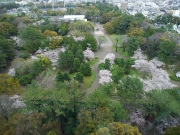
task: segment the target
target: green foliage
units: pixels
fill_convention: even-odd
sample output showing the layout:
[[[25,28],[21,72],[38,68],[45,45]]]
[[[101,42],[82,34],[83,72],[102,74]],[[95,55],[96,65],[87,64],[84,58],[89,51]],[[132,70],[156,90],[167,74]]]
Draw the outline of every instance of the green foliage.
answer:
[[[68,83],[71,79],[70,80],[69,73],[68,72],[64,72],[63,75],[64,81],[68,81]]]
[[[84,54],[82,49],[81,49],[77,50],[77,51],[75,55],[75,58],[78,58],[82,64],[83,60],[84,62]]]
[[[33,74],[26,74],[24,75],[23,75],[19,77],[19,81],[21,85],[26,85],[31,83],[31,81],[35,78],[31,75]]]
[[[128,114],[127,110],[124,109],[122,105],[118,102],[112,102],[110,105],[110,109],[112,113],[113,119],[114,117],[114,122],[125,120],[128,118]]]
[[[178,78],[174,75],[169,76],[170,79],[176,81],[180,81],[180,78]]]
[[[119,97],[121,103],[127,107],[127,105],[131,105],[131,107],[136,107],[132,105],[134,105],[139,102],[139,101],[142,97],[144,92],[143,91],[143,84],[138,78],[134,78],[127,76],[128,77],[123,78],[117,88]]]
[[[106,70],[110,70],[111,66],[110,60],[109,59],[105,59],[104,67]]]
[[[14,46],[11,40],[8,40],[1,36],[0,37],[0,61],[1,65],[0,63],[0,68],[2,68],[6,67],[7,63],[8,60],[12,60],[13,59],[15,54],[14,53]]]
[[[112,122],[112,120],[111,113],[109,109],[105,107],[101,108],[97,108],[89,111],[90,110],[81,110],[77,117],[78,121],[78,124],[75,131],[75,135],[88,135],[93,132],[95,132],[98,127],[98,126],[108,123]]]
[[[171,115],[179,115],[179,110],[180,108],[179,103],[179,98],[180,100],[179,94],[176,94],[176,98],[174,98],[174,94],[172,94],[179,91],[176,91],[169,89],[167,90],[160,91],[158,90],[152,90],[148,92],[145,93],[145,96],[146,98],[143,103],[144,109],[147,116],[150,116],[155,115],[156,117],[156,121],[160,121],[165,118],[167,118]],[[169,102],[170,101],[172,102]]]
[[[61,71],[59,69],[56,76],[56,81],[59,82],[64,82],[64,77]]]
[[[38,50],[41,45],[41,41],[43,38],[43,37],[40,31],[37,29],[30,26],[29,26],[25,28],[20,31],[20,36],[25,42],[24,48],[28,51],[30,52],[34,52]]]
[[[98,90],[94,90],[88,97],[86,101],[87,102],[87,106],[91,108],[106,107],[109,105],[110,101],[110,99],[106,93],[107,92],[105,92],[101,89],[96,89]]]
[[[176,43],[168,40],[164,41],[161,41],[159,47],[159,51],[157,53],[158,58],[163,61],[166,62],[171,62],[169,63],[173,62],[173,61],[176,57],[175,58]]]
[[[99,65],[98,63],[98,69],[101,70],[106,69],[104,67],[104,63],[100,63]]]
[[[30,54],[26,52],[22,54],[18,57],[25,59],[29,58],[30,56]]]
[[[59,53],[58,61],[58,65],[60,69],[68,69],[72,67],[73,65],[74,57],[73,53],[69,50],[67,50],[64,52]]]
[[[134,19],[133,16],[125,14],[124,14],[121,19],[118,25],[118,31],[119,29],[121,33],[123,33],[129,28],[131,21],[132,23]]]
[[[144,37],[148,37],[154,34],[155,32],[155,30],[150,28],[151,27],[148,27],[145,32]]]
[[[75,77],[75,81],[76,79],[79,83],[83,83],[83,74],[79,72],[77,72]]]
[[[79,70],[79,72],[83,74],[84,75],[85,74],[84,69],[85,71],[85,67],[83,63],[81,63]]]
[[[91,76],[92,72],[92,70],[90,66],[89,62],[86,62],[84,66],[84,76]]]
[[[136,51],[137,50],[139,45],[139,41],[137,37],[133,36],[131,36],[128,40],[127,45],[128,43],[128,54],[129,56],[133,56],[135,50]]]
[[[119,80],[123,78],[124,74],[124,73],[123,69],[119,67],[120,68],[118,68],[114,70],[113,69],[112,76],[112,80],[116,83],[118,83]]]
[[[93,27],[92,23],[87,21],[87,22],[80,20],[75,20],[74,22],[70,23],[69,28],[71,31],[75,31],[86,32],[93,31],[94,29],[94,25]]]
[[[63,36],[67,35],[67,34],[69,30],[68,29],[68,25],[66,23],[62,23],[60,24],[56,27],[56,31],[57,31],[59,35]]]
[[[39,61],[34,61],[31,67],[29,72],[33,77],[34,78],[41,73],[44,69],[43,63],[42,63]]]
[[[75,72],[79,71],[80,65],[81,64],[79,59],[77,58],[75,58],[73,64],[73,68]]]

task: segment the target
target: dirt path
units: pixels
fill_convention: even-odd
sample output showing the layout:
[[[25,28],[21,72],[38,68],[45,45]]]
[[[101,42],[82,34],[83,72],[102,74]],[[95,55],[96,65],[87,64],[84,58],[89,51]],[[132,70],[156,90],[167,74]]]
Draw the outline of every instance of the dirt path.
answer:
[[[119,55],[119,54],[112,50],[112,46],[113,44],[111,40],[104,30],[105,29],[101,26],[103,25],[97,24],[95,24],[95,29],[97,28],[104,33],[105,38],[106,36],[107,41],[101,44],[101,48],[97,50],[99,51],[95,52],[95,57],[96,55],[99,59],[97,63],[92,66],[92,70],[96,73],[96,78],[91,87],[87,89],[87,93],[86,94],[87,96],[100,86],[99,82],[99,78],[100,78],[98,74],[99,73],[98,64],[100,64],[100,60],[104,59],[105,56],[109,53],[114,53],[116,57],[122,58],[124,56]]]

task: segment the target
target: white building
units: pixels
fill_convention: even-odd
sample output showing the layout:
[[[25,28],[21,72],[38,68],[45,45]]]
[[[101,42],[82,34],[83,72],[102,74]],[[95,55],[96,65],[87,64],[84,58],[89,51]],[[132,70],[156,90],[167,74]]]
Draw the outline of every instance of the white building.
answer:
[[[78,20],[82,20],[87,21],[87,19],[85,19],[85,15],[64,15],[63,20],[67,20],[71,21]]]

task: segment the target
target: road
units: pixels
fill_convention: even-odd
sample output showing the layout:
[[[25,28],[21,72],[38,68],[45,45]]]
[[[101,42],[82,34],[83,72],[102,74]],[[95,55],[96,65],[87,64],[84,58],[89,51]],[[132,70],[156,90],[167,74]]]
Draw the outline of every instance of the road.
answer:
[[[108,34],[107,35],[102,25],[97,23],[95,25],[95,29],[97,29],[97,28],[104,33],[104,35],[106,38],[107,39],[106,42],[105,42],[101,44],[101,48],[99,49],[95,52],[95,56],[97,56],[99,60],[98,61],[97,63],[91,66],[92,70],[96,73],[96,78],[93,83],[91,87],[87,89],[87,93],[86,94],[87,96],[100,86],[99,82],[99,78],[100,78],[98,74],[99,73],[98,64],[100,64],[100,60],[104,59],[104,58],[108,53],[112,53],[115,54],[116,57],[122,58],[124,56],[119,55],[119,54],[112,50],[112,47],[113,43],[109,37]]]

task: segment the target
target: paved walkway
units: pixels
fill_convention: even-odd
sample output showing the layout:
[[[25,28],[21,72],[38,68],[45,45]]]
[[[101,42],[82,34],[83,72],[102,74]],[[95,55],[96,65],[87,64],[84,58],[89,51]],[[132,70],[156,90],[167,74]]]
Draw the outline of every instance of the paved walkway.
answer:
[[[100,60],[104,59],[105,56],[109,53],[114,53],[116,57],[122,58],[124,56],[119,55],[119,54],[112,50],[112,46],[113,44],[111,40],[104,30],[103,26],[100,24],[95,24],[95,29],[97,29],[97,28],[104,33],[104,35],[106,38],[107,39],[106,42],[102,43],[101,45],[101,49],[98,49],[95,53],[95,57],[96,55],[99,59],[99,60],[96,64],[92,65],[92,69],[96,74],[96,78],[91,87],[87,89],[87,93],[86,94],[87,96],[91,93],[97,88],[100,86],[99,82],[99,78],[100,78],[98,74],[99,73],[98,64],[100,64]]]

